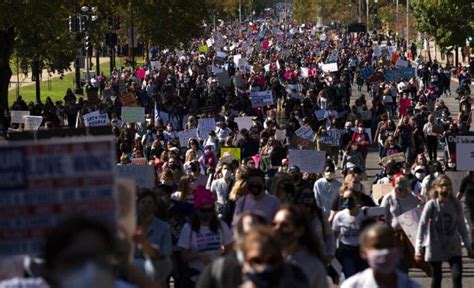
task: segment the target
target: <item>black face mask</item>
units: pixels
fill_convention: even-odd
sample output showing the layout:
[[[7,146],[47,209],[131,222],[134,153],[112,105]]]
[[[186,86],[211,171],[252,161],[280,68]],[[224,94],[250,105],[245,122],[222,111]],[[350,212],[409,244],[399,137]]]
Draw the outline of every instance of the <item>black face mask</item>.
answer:
[[[279,282],[279,280],[281,277],[279,269],[270,269],[272,270],[267,270],[260,272],[249,272],[245,273],[246,277],[258,288],[266,288],[277,287]]]
[[[251,193],[256,196],[261,194],[261,193],[263,189],[263,185],[259,184],[249,184],[248,188]]]
[[[210,221],[213,215],[213,210],[198,210],[197,214],[200,220],[204,222],[206,222]]]
[[[440,192],[440,196],[444,197],[442,198],[447,198],[449,196],[449,192]]]
[[[343,205],[341,205],[343,209],[351,209],[355,207],[356,206],[355,199],[353,198],[345,198],[347,199],[343,199],[342,204]]]

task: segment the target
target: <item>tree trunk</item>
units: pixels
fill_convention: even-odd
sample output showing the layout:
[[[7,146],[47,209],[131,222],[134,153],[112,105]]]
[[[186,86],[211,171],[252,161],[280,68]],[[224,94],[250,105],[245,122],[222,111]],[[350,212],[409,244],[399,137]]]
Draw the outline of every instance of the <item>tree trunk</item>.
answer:
[[[15,28],[11,27],[0,31],[0,128],[4,137],[9,125],[8,121],[8,117],[5,117],[9,114],[8,95],[8,88],[12,74],[9,61],[11,56],[13,52],[15,33],[14,29]]]

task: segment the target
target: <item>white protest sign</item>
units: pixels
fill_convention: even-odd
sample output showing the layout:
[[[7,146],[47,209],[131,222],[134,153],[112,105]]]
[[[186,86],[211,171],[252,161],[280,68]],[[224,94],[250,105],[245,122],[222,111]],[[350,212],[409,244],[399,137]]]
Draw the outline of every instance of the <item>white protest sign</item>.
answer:
[[[198,119],[198,132],[199,138],[203,140],[207,138],[208,137],[210,132],[215,130],[216,126],[216,122],[214,118],[205,118],[201,119]]]
[[[143,123],[145,119],[145,108],[143,107],[122,107],[121,109],[123,121],[127,123]]]
[[[314,132],[310,127],[306,127],[302,126],[297,130],[296,129],[295,134],[299,137],[304,139],[311,140],[314,138]]]
[[[308,78],[309,76],[309,68],[305,67],[302,67],[301,70],[301,77],[304,78]]]
[[[233,61],[236,66],[239,66],[239,61],[242,57],[241,54],[238,54],[233,56]]]
[[[404,213],[397,217],[397,219],[400,225],[413,246],[414,247],[416,242],[416,238],[418,230],[418,224],[423,210],[423,206],[422,206],[415,208]]]
[[[318,121],[322,121],[324,118],[325,120],[326,110],[316,110],[314,113]]]
[[[267,64],[265,65],[264,66],[264,70],[267,72],[269,72],[271,67],[271,64]]]
[[[178,135],[181,147],[186,147],[188,143],[189,139],[196,139],[197,137],[197,129],[195,128],[193,129],[192,129],[181,131],[178,132]]]
[[[332,72],[336,72],[338,71],[338,67],[337,63],[331,63],[327,64],[323,64],[321,67],[322,71],[328,73]]]
[[[386,223],[386,208],[384,207],[370,207],[366,209],[366,214],[364,214],[368,217],[373,217],[379,221],[382,222]]]
[[[227,56],[228,55],[224,52],[220,51],[216,53],[216,56],[219,58],[226,58]]]
[[[290,149],[288,153],[289,166],[295,166],[299,167],[301,172],[316,173],[320,173],[324,170],[326,155],[324,151],[300,150]]]
[[[161,69],[161,65],[160,61],[150,61],[150,63],[151,69],[156,70],[157,70]]]
[[[459,171],[469,171],[474,170],[474,136],[457,136],[456,139],[456,169]]]
[[[209,48],[210,47],[212,46],[214,42],[213,39],[210,38],[206,40],[206,44]]]
[[[116,207],[117,223],[118,229],[126,232],[126,235],[122,235],[126,237],[128,241],[133,241],[132,238],[136,229],[137,220],[136,209],[136,197],[137,193],[136,188],[137,185],[134,179],[128,178],[118,178],[117,181],[117,188]],[[134,253],[134,249],[130,249],[128,257],[129,261],[133,260]]]
[[[282,129],[276,129],[275,134],[275,139],[279,141],[284,141],[286,138],[286,130]]]
[[[273,105],[273,98],[272,91],[270,90],[267,91],[253,92],[252,92],[250,96],[251,96],[251,100],[252,106],[253,108],[265,106],[269,105]]]
[[[395,65],[395,67],[400,68],[408,67],[409,63],[408,61],[400,59],[398,59]]]
[[[1,195],[0,208],[2,220],[0,226],[3,237],[0,237],[0,255],[18,255],[22,254],[33,255],[40,253],[48,231],[59,223],[66,217],[73,215],[81,215],[99,220],[114,225],[115,219],[114,199],[115,191],[115,160],[116,156],[115,143],[112,137],[100,137],[96,136],[92,138],[68,138],[49,140],[13,142],[0,146],[0,191]]]
[[[97,111],[96,111],[83,115],[83,117],[85,126],[88,127],[104,126],[109,124],[109,121],[108,114],[104,113],[102,114],[98,114],[101,112]]]
[[[155,172],[153,166],[149,165],[117,165],[117,176],[120,177],[130,178],[135,180],[137,187],[144,188],[153,189],[155,186]]]
[[[243,117],[238,117],[234,118],[234,122],[237,123],[239,130],[243,129],[247,129],[248,130],[252,127],[253,123],[252,118],[254,117],[250,116],[247,116]]]
[[[42,116],[33,116],[25,115],[24,117],[23,115],[24,129],[24,130],[33,131],[37,131],[41,125],[43,118]]]
[[[30,115],[30,111],[18,111],[15,110],[11,111],[11,123],[15,123],[20,124],[24,123],[23,115],[24,116],[28,116]]]
[[[381,47],[377,46],[374,46],[373,49],[373,56],[375,57],[379,57],[383,54],[382,53]]]
[[[454,195],[456,195],[458,191],[459,192],[462,180],[467,174],[463,171],[445,171],[445,173],[444,174],[449,177],[452,183],[452,186]]]

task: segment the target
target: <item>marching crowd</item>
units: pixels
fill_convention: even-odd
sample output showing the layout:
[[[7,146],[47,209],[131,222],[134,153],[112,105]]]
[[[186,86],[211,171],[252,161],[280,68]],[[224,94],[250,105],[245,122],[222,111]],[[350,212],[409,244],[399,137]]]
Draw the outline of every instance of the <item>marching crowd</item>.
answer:
[[[444,67],[435,61],[423,59],[411,48],[412,59],[407,58],[407,43],[395,37],[375,33],[350,33],[307,25],[286,27],[271,20],[261,20],[242,28],[233,25],[217,27],[204,38],[194,40],[189,50],[150,48],[150,60],[135,69],[115,69],[108,78],[101,74],[90,85],[100,90],[98,103],[75,95],[69,89],[63,101],[27,104],[19,96],[11,110],[29,110],[32,115],[43,116],[42,129],[82,126],[81,116],[97,110],[108,115],[116,143],[117,165],[132,165],[133,159],[142,158],[155,169],[155,189],[140,189],[137,193],[137,230],[131,243],[118,242],[101,224],[85,219],[73,219],[56,228],[47,239],[40,272],[30,271],[30,276],[41,276],[53,287],[168,287],[171,283],[177,287],[328,287],[330,282],[346,287],[420,287],[407,275],[410,268],[419,268],[432,278],[432,287],[441,287],[443,261],[450,263],[453,287],[462,287],[462,246],[471,257],[473,229],[464,223],[474,221],[474,171],[466,173],[458,190],[445,172],[456,171],[456,136],[470,135],[471,116],[470,79],[473,67]],[[291,162],[288,153],[290,149],[325,151],[325,162],[321,173],[309,173]],[[145,107],[145,123],[127,123],[121,118],[122,96],[132,93],[135,105]],[[189,138],[185,147],[179,142],[178,131],[199,128],[199,119],[215,118],[216,127],[207,134]],[[413,240],[402,229],[399,216],[418,207],[421,213]],[[377,150],[381,169],[374,179],[367,179],[366,164],[368,152]],[[381,198],[374,197],[372,187],[362,184],[365,179],[377,184],[391,184],[393,189]],[[252,94],[271,90],[273,105],[257,105]],[[458,94],[459,111],[450,111],[443,100]],[[385,223],[371,216],[371,207],[384,207]],[[240,128],[235,118],[253,116],[250,127]],[[412,76],[387,77],[399,69],[414,71]],[[220,151],[224,148],[240,148],[240,158]],[[459,79],[459,90],[450,91],[452,73]],[[131,262],[124,257],[132,247],[134,252]],[[438,155],[439,146],[444,155]]]

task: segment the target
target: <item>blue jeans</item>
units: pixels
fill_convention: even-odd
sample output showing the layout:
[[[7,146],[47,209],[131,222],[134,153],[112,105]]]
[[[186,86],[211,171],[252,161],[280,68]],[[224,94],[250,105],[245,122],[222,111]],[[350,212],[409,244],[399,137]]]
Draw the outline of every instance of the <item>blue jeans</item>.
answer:
[[[340,262],[342,266],[342,270],[346,279],[366,269],[368,266],[365,260],[360,257],[359,246],[351,246],[340,243],[340,247],[338,249],[336,253],[336,259]]]

